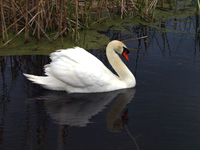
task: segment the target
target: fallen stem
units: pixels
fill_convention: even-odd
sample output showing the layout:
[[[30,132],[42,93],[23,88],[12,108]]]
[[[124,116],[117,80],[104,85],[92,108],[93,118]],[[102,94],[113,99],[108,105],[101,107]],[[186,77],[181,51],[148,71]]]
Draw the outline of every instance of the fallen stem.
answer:
[[[140,149],[135,138],[129,131],[126,125],[126,123],[124,126],[128,134],[134,142],[137,150],[141,150]]]
[[[0,47],[1,48],[8,44],[10,42],[22,32],[26,27],[27,26],[31,23],[40,12],[39,12],[27,23],[29,24],[25,25],[25,27],[20,30],[17,34],[5,43]]]
[[[144,36],[142,37],[136,38],[124,40],[122,41],[124,42],[136,40],[147,38],[148,38],[148,36]]]

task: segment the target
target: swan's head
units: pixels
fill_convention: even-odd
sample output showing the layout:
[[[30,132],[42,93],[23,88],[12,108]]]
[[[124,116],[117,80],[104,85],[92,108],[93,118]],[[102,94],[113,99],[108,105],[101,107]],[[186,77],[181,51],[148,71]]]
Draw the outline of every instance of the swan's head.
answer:
[[[116,53],[120,54],[128,61],[129,61],[128,54],[130,53],[128,49],[124,43],[120,41],[116,40],[114,40],[110,42],[107,47],[110,49],[114,50]]]

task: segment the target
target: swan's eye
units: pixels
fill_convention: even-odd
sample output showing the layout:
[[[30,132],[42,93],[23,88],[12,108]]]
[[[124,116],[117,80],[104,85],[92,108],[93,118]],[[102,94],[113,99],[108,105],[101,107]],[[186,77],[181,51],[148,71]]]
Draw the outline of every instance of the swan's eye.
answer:
[[[123,47],[123,52],[122,53],[126,52],[124,53],[129,54],[131,52],[127,49],[129,48]]]
[[[129,61],[128,54],[131,52],[125,47],[123,47],[123,51],[122,54],[127,61]]]

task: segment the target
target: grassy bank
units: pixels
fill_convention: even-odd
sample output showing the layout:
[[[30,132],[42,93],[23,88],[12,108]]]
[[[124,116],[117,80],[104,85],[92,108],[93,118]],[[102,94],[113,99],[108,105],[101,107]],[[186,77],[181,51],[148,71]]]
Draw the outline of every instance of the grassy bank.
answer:
[[[46,48],[49,43],[52,47],[56,47],[57,44],[66,48],[66,43],[71,46],[71,42],[77,43],[80,45],[80,40],[85,41],[86,36],[84,36],[85,29],[89,29],[94,28],[98,25],[107,20],[116,20],[118,15],[121,19],[127,18],[131,19],[135,18],[139,18],[147,22],[154,22],[156,17],[160,14],[156,14],[156,8],[162,9],[165,11],[171,10],[176,11],[185,5],[189,5],[194,2],[190,0],[186,1],[170,0],[100,0],[0,0],[0,40],[0,48],[6,46],[9,50],[9,44],[11,41],[15,43],[15,47],[22,47],[24,43],[28,43],[31,46],[39,43],[43,43],[39,48]],[[34,50],[37,51],[40,49],[35,46]],[[92,33],[93,36],[99,33]],[[18,43],[19,39],[21,41],[19,45]],[[108,39],[104,37],[103,39]],[[85,42],[85,47],[87,44]]]

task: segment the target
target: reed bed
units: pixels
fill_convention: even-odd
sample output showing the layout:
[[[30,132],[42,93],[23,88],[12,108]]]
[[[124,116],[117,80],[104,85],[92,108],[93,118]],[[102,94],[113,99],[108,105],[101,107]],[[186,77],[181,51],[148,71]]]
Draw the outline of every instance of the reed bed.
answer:
[[[198,14],[200,10],[200,0],[196,0],[196,13]]]
[[[112,16],[117,14],[121,16],[122,19],[127,16],[130,17],[139,16],[147,21],[154,19],[154,15],[158,0],[0,0],[0,37],[4,43],[1,47],[6,45],[16,37],[20,34],[24,34],[24,38],[25,42],[29,42],[30,37],[34,37],[39,41],[43,36],[50,42],[51,42],[59,37],[63,38],[63,36],[70,36],[73,41],[77,42],[79,38],[79,29],[89,28],[90,26],[103,21],[108,18],[112,19]],[[164,5],[164,0],[161,0],[161,4]]]

